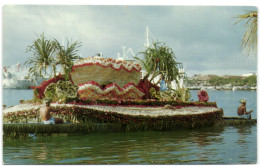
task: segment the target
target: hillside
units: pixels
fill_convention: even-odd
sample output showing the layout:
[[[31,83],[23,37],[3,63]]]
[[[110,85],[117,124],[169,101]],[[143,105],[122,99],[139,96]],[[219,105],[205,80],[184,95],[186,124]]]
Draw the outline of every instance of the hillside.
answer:
[[[223,76],[211,75],[195,75],[192,77],[188,77],[186,81],[188,86],[221,86],[229,84],[229,85],[234,86],[256,86],[257,84],[257,77],[256,75],[246,76],[231,76],[227,75]]]

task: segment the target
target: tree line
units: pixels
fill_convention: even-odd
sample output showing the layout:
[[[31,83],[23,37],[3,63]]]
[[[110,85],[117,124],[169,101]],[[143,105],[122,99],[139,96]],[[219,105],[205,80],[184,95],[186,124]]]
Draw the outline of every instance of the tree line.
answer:
[[[243,77],[231,77],[227,78],[217,77],[209,79],[209,84],[214,86],[218,86],[227,84],[231,84],[233,86],[242,86],[246,85],[251,86],[256,86],[257,84],[257,76],[255,75],[251,75],[253,76]]]
[[[256,75],[252,75],[252,76],[245,77],[239,76],[231,76],[227,77],[215,76],[211,78],[210,78],[206,81],[209,86],[220,86],[228,84],[231,84],[233,86],[246,86],[244,85],[251,86],[256,86],[257,84],[257,77]],[[195,79],[191,80],[187,80],[187,84],[198,84],[202,81],[200,80]]]

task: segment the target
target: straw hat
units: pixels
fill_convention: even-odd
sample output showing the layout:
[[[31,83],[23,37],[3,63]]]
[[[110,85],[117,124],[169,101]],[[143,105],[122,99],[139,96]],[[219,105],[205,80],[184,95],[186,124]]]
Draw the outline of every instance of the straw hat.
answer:
[[[246,100],[244,99],[242,99],[238,102],[242,103],[246,103]]]

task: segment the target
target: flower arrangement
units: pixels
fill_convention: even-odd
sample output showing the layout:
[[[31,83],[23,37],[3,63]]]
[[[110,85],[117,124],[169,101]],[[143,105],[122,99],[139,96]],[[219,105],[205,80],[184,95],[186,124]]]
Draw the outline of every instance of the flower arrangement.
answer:
[[[139,72],[141,71],[141,67],[138,63],[132,62],[128,62],[120,60],[109,58],[103,58],[93,57],[89,57],[87,58],[86,58],[79,60],[74,63],[74,64],[72,72],[76,68],[89,65],[97,65],[101,66],[105,68],[110,67],[118,71],[122,69],[127,70],[125,71],[132,72],[130,71],[135,70]]]
[[[155,91],[157,90],[153,87],[150,88],[150,93],[151,99],[154,99],[159,100],[163,98],[160,96],[160,92],[159,91]]]
[[[78,86],[74,85],[69,81],[63,81],[61,80],[57,82],[56,91],[59,98],[65,97],[68,98],[76,98],[77,96]]]
[[[23,122],[24,123],[28,121],[30,119],[38,118],[39,116],[39,110],[37,109],[28,109],[30,110],[25,110],[13,112],[4,113],[3,116],[3,122],[6,123],[19,123]]]
[[[166,105],[170,105],[177,108],[194,106],[201,107],[217,107],[216,102],[203,102],[195,101],[197,102],[191,101],[185,101],[177,100],[179,101],[173,100],[162,100],[148,99],[144,100],[138,99],[133,100],[115,99],[117,98],[109,99],[99,99],[95,100],[86,98],[76,101],[70,102],[67,104],[82,105],[97,105],[112,106],[116,106],[135,107],[163,107]]]
[[[176,100],[187,101],[189,100],[191,95],[188,88],[178,88],[174,93],[172,97],[172,98]]]
[[[87,82],[79,85],[79,91],[78,89],[79,97],[84,100],[87,99],[106,99],[104,98],[110,99],[114,98],[123,99],[134,99],[143,98],[141,97],[145,94],[141,91],[140,91],[136,85],[133,84],[135,83],[130,83],[126,84],[123,88],[120,88],[116,83],[112,83],[104,87],[94,81],[89,81]]]
[[[209,99],[208,93],[204,90],[200,90],[199,92],[198,90],[198,97],[200,102],[207,102]]]
[[[45,98],[49,99],[53,101],[63,100],[65,102],[70,99],[74,99],[78,96],[77,95],[78,86],[73,85],[70,81],[59,80],[57,83],[51,83],[46,87],[44,92]]]
[[[56,88],[56,83],[51,83],[45,88],[44,93],[44,95],[46,99],[51,99],[49,100],[57,101],[58,95],[57,97]]]
[[[56,83],[60,80],[64,80],[64,77],[61,75],[59,75],[46,81],[43,81],[40,86],[34,87],[33,86],[34,92],[34,97],[38,98],[39,99],[43,99],[45,97],[44,92],[47,86],[52,83]]]
[[[152,87],[157,91],[159,91],[159,87],[153,84],[148,80],[147,79],[145,80],[140,79],[138,86],[137,84],[138,89],[144,92],[144,96],[143,99],[151,99],[151,95],[150,90]]]
[[[83,122],[89,121],[101,123],[114,123],[127,124],[146,125],[144,126],[150,125],[155,126],[168,124],[169,126],[174,125],[171,123],[175,123],[175,125],[182,126],[187,123],[191,126],[195,125],[196,123],[200,124],[201,123],[205,123],[208,125],[212,120],[214,121],[222,118],[223,114],[223,110],[221,109],[211,112],[207,112],[200,114],[193,114],[181,115],[167,116],[163,115],[159,116],[152,116],[136,115],[124,114],[116,112],[111,111],[107,111],[100,109],[88,108],[74,105],[68,106],[67,105],[63,106],[58,105],[56,106],[52,106],[51,116],[57,117],[61,117],[67,121],[76,122]],[[9,120],[12,122],[19,122],[19,120],[24,119],[34,118],[39,116],[37,110],[29,110],[27,111],[11,112],[4,115],[4,120],[5,122]]]

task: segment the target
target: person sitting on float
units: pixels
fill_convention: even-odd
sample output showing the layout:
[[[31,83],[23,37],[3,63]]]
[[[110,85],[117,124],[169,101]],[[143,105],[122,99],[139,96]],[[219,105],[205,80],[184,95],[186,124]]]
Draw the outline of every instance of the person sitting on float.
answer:
[[[250,110],[248,113],[246,110],[246,100],[242,99],[239,101],[241,104],[238,108],[237,111],[238,116],[242,118],[251,119],[251,112],[253,112],[253,110]]]
[[[167,91],[168,89],[166,85],[166,83],[164,79],[164,77],[165,76],[161,75],[160,80],[161,80],[160,85],[160,91]]]
[[[45,105],[40,108],[40,114],[41,120],[42,120],[44,124],[59,124],[63,123],[63,119],[59,118],[57,118],[51,117],[50,112],[51,112],[50,103],[52,101],[48,100],[45,100]]]

